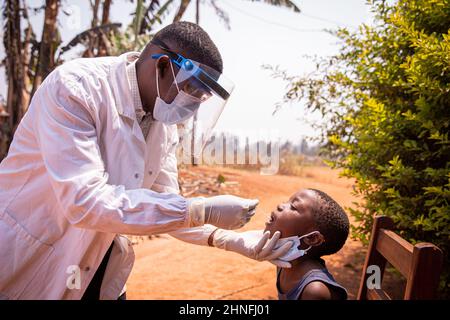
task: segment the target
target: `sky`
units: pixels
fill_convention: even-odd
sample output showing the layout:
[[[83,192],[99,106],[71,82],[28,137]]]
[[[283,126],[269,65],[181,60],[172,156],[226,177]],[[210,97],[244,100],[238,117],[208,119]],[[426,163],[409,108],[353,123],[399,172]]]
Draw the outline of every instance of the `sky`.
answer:
[[[296,13],[289,9],[271,6],[264,3],[241,0],[216,0],[217,4],[229,14],[231,30],[227,29],[215,13],[213,7],[205,0],[200,9],[200,26],[206,30],[221,52],[224,63],[224,75],[235,83],[235,88],[216,126],[216,131],[231,133],[242,136],[268,136],[296,142],[305,137],[312,137],[320,135],[309,126],[309,121],[320,121],[320,115],[312,115],[305,111],[303,103],[296,102],[284,106],[274,116],[275,105],[283,99],[287,83],[279,79],[274,79],[270,71],[262,68],[263,65],[277,66],[291,75],[303,75],[314,69],[314,62],[304,56],[328,56],[338,52],[338,39],[320,30],[333,29],[343,26],[353,29],[362,23],[371,23],[372,15],[364,0],[300,0],[294,1],[303,12]],[[63,44],[67,43],[78,33],[89,28],[91,17],[91,12],[88,0],[65,1],[62,6],[72,15],[59,14],[59,23]],[[115,0],[112,5],[110,21],[121,22],[124,26],[130,23],[135,4],[125,0]],[[32,17],[31,21],[38,38],[42,27],[42,14]],[[182,20],[195,22],[195,1],[192,2]],[[4,70],[0,68],[0,94],[6,97],[6,88]],[[170,23],[176,11],[174,6],[170,13],[166,16],[161,27]],[[40,7],[45,1],[26,1],[33,7]],[[3,39],[0,48],[0,59],[4,56]]]

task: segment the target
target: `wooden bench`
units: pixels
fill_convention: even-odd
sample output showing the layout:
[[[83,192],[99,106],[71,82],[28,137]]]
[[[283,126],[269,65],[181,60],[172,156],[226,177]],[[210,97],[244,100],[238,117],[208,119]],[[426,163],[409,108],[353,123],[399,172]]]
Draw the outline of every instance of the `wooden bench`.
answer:
[[[406,287],[404,295],[404,300],[434,299],[437,290],[443,259],[442,251],[436,246],[430,243],[420,243],[413,245],[392,231],[394,228],[394,223],[389,217],[383,216],[377,216],[374,220],[370,242],[363,269],[357,300],[389,300],[391,299],[385,291],[380,288],[375,287],[370,289],[367,286],[372,267],[367,271],[370,266],[378,266],[381,273],[380,277],[382,281],[384,271],[387,261],[406,278]]]

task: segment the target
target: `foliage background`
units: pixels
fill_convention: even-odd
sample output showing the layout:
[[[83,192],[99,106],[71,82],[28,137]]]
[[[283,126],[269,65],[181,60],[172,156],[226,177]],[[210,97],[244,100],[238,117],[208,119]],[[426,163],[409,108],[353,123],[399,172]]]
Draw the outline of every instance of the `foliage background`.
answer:
[[[352,236],[367,242],[370,235],[374,214],[390,216],[394,219],[402,236],[414,243],[423,241],[434,243],[444,251],[445,261],[440,289],[442,297],[450,298],[450,146],[448,137],[450,120],[450,2],[446,0],[400,0],[394,4],[381,0],[370,0],[369,4],[376,15],[376,23],[372,26],[363,25],[355,33],[342,28],[335,33],[340,42],[340,53],[328,59],[317,59],[316,71],[312,75],[293,77],[282,71],[274,69],[274,75],[289,81],[289,88],[284,101],[305,100],[310,111],[319,111],[325,120],[317,126],[323,133],[324,152],[331,160],[332,167],[343,168],[343,175],[356,179],[354,191],[361,199],[354,209],[348,207],[358,223],[352,230]]]

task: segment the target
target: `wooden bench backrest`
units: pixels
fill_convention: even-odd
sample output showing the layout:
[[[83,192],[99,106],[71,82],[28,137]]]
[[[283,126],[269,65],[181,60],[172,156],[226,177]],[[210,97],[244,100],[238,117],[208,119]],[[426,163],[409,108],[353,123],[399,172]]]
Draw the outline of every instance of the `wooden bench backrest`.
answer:
[[[389,217],[383,216],[377,216],[374,220],[370,242],[364,265],[358,296],[358,300],[385,300],[390,299],[389,295],[380,288],[369,289],[367,286],[367,280],[372,274],[366,270],[371,266],[378,266],[381,273],[381,280],[382,278],[387,261],[406,278],[406,287],[404,295],[404,300],[412,300],[431,299],[435,298],[436,291],[439,284],[439,279],[442,266],[442,251],[437,247],[430,243],[420,243],[413,245],[392,231],[394,228],[394,223]]]

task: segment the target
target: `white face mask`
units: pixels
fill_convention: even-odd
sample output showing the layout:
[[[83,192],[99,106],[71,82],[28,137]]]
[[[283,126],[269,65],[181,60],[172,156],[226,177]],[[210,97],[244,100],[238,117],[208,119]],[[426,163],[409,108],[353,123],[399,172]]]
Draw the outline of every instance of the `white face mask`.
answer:
[[[279,239],[274,249],[276,249],[280,247],[287,242],[290,241],[294,242],[294,244],[289,250],[287,253],[277,259],[279,259],[288,262],[294,260],[307,254],[307,251],[311,249],[312,246],[307,247],[309,248],[303,249],[299,249],[299,248],[301,244],[301,239],[315,233],[319,233],[319,231],[314,231],[312,232],[304,235],[300,237],[299,236],[295,236],[283,238]]]
[[[178,92],[177,96],[174,99],[171,103],[167,103],[162,99],[160,97],[159,85],[158,68],[156,68],[156,80],[158,97],[156,99],[154,108],[153,112],[153,116],[155,119],[168,125],[177,124],[182,122],[192,117],[199,107],[201,103],[201,100],[188,94],[183,91],[180,91],[176,82],[173,67],[171,61],[170,63],[171,69]]]

